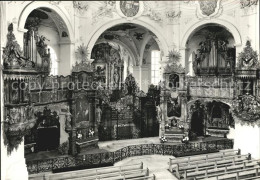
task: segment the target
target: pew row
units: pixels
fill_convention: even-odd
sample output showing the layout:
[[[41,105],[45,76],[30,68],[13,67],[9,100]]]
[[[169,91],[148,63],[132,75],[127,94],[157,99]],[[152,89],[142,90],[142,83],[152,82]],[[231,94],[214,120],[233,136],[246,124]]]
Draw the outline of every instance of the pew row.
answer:
[[[260,167],[257,167],[253,168],[245,169],[233,171],[222,173],[215,175],[210,175],[206,177],[193,178],[193,180],[200,180],[198,179],[205,180],[232,180],[230,179],[238,180],[242,180],[248,179],[246,180],[258,179],[260,175],[259,170],[260,172]]]
[[[122,174],[127,171],[130,171],[143,169],[143,163],[136,163],[138,164],[133,164],[121,166],[115,166],[109,167],[97,168],[81,170],[65,172],[60,173],[50,174],[48,178],[50,180],[59,180],[76,178],[81,177],[91,176],[95,176],[107,174],[114,173],[118,173],[118,172]]]
[[[205,169],[219,168],[224,167],[227,165],[235,165],[242,162],[246,162],[251,160],[251,155],[249,154],[247,155],[238,155],[222,157],[222,158],[209,159],[197,161],[193,161],[188,163],[178,163],[172,170],[173,173],[175,173],[177,178],[178,178],[182,177],[184,173],[197,171]]]
[[[195,161],[206,160],[220,158],[220,159],[224,157],[237,155],[241,155],[241,153],[240,149],[236,150],[228,150],[216,153],[209,154],[203,155],[190,156],[181,158],[170,158],[169,163],[169,169],[172,173],[174,168],[175,169],[176,168],[176,164],[181,163],[185,163],[190,164],[190,163]]]
[[[95,179],[104,180],[117,180],[128,179],[132,179],[136,178],[143,179],[149,176],[149,170],[148,168],[146,169],[133,170],[121,172],[116,172],[103,174],[90,176],[86,175],[76,178],[71,178],[66,180],[97,180]]]
[[[260,167],[259,164],[259,160],[254,160],[250,162],[245,162],[241,164],[233,165],[227,165],[223,167],[218,167],[211,169],[205,169],[192,172],[189,172],[185,171],[184,175],[184,179],[186,180],[195,178],[198,179],[202,179],[210,177],[219,175],[220,174],[232,172],[242,170],[253,168],[257,168]]]

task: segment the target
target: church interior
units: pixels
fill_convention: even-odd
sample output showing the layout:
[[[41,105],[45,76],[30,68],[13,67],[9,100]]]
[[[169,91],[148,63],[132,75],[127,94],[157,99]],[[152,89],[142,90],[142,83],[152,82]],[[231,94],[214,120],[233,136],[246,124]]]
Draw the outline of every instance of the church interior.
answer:
[[[201,179],[218,180],[252,180],[260,179],[260,117],[259,6],[258,0],[203,0],[149,1],[108,1],[0,1],[1,57],[0,72],[1,104],[1,180],[56,180],[60,179],[79,180],[83,179],[92,180],[175,180],[179,179],[190,180]]]

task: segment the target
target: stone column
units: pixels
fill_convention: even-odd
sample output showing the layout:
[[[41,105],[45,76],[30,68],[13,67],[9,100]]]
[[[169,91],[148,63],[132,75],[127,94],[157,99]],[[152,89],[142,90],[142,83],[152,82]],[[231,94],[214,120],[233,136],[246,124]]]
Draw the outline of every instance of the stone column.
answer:
[[[148,87],[150,83],[149,84],[150,80],[149,77],[150,77],[149,73],[149,69],[147,65],[143,65],[140,69],[141,74],[141,78],[140,78],[141,80],[140,89],[144,91],[146,94],[148,91]]]
[[[13,150],[10,156],[9,155],[6,159],[2,159],[1,157],[2,162],[4,160],[6,168],[6,177],[3,179],[10,180],[15,180],[19,179],[24,180],[28,180],[28,173],[25,161],[24,154],[24,137],[23,140],[17,149]]]
[[[60,53],[59,51],[60,57],[60,58],[58,70],[58,74],[60,75],[64,75],[64,76],[72,74],[71,73],[72,65],[76,62],[72,61],[75,59],[74,56],[74,44],[69,41],[61,41],[60,43],[59,41],[60,49]]]
[[[140,87],[141,82],[140,79],[140,73],[141,69],[140,71],[140,66],[134,66],[133,69],[133,76],[135,79],[139,87]]]

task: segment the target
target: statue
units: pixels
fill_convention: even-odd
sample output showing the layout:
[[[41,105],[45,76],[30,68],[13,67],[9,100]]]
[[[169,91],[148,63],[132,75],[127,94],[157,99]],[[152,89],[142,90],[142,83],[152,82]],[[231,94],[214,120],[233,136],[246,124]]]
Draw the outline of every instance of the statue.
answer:
[[[98,106],[96,109],[96,120],[99,124],[101,122],[101,118],[102,112],[101,108]]]
[[[69,112],[69,108],[68,111],[65,116],[66,118],[65,130],[66,129],[70,129],[71,127],[71,113]]]
[[[119,75],[116,68],[115,67],[114,76],[113,74],[114,87],[118,87],[119,79]]]
[[[162,120],[162,111],[160,105],[158,105],[157,107],[156,105],[157,119],[160,123]]]

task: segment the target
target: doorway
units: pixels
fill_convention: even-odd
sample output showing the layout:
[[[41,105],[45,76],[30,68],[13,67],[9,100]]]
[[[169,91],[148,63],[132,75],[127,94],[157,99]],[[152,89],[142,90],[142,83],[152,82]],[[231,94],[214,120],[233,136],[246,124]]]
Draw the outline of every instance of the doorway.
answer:
[[[204,136],[204,132],[203,117],[203,112],[197,111],[195,111],[192,116],[191,123],[191,131],[195,133],[196,133],[197,136]]]

